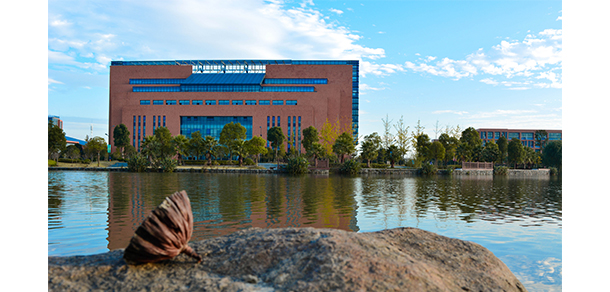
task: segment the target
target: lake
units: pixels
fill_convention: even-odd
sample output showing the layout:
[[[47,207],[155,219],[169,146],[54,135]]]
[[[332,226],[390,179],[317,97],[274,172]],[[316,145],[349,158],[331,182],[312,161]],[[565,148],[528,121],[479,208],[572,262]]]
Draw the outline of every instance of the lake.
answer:
[[[491,251],[507,265],[529,291],[562,291],[562,178],[501,178],[466,176],[458,177],[444,176],[428,177],[311,175],[297,176],[265,174],[154,173],[96,172],[80,171],[48,171],[48,256],[89,255],[126,247],[135,230],[148,214],[168,196],[177,191],[186,190],[190,198],[194,217],[194,233],[191,241],[203,240],[251,227],[269,228],[298,227],[332,228],[358,232],[368,232],[399,227],[414,227],[451,237],[478,243]]]

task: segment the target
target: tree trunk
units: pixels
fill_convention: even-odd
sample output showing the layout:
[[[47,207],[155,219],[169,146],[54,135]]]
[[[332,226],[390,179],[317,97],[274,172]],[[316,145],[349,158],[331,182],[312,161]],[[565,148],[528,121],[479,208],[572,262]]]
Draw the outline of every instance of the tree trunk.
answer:
[[[370,159],[367,159],[367,167],[370,168],[371,168]]]

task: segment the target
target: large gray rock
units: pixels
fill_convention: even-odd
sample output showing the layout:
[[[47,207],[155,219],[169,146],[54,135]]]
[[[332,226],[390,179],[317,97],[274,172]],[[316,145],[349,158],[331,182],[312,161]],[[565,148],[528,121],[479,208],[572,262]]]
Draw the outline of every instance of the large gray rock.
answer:
[[[527,291],[506,265],[487,249],[475,243],[449,238],[415,228],[400,228],[369,233],[357,233],[331,229],[298,228],[266,229],[253,228],[226,236],[190,243],[194,250],[203,256],[203,262],[198,264],[191,258],[183,254],[171,260],[155,264],[127,265],[122,258],[123,249],[97,255],[64,257],[48,257],[48,291],[80,291],[103,290],[126,291],[172,291],[176,290],[213,291]]]

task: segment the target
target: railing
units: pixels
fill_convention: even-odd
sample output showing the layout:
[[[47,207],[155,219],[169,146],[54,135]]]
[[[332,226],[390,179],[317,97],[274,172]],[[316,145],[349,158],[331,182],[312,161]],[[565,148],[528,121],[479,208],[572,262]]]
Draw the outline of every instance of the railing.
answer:
[[[310,165],[309,169],[329,169],[329,160],[320,160],[318,159],[315,168],[314,165],[314,160],[312,159],[309,160],[309,165]]]
[[[462,169],[493,169],[493,163],[491,162],[463,162],[462,165]]]

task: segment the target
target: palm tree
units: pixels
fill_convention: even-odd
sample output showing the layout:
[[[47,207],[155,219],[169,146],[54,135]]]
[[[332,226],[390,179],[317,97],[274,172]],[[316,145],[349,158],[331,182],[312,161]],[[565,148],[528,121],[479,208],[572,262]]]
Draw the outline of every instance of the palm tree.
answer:
[[[212,157],[216,157],[218,153],[218,150],[219,146],[218,142],[215,138],[210,136],[206,136],[203,140],[202,147],[201,146],[202,151],[205,155],[208,161],[208,165],[212,165],[211,164]]]
[[[176,150],[178,157],[178,161],[181,166],[182,164],[182,157],[188,153],[188,149],[189,141],[184,135],[178,135],[172,138],[172,143],[176,149]]]

